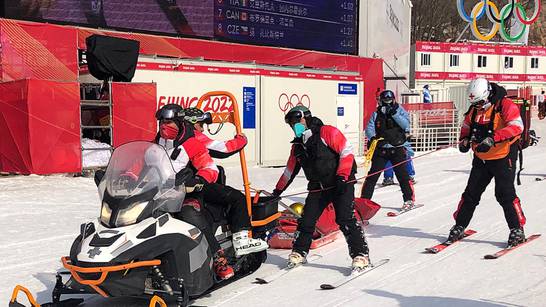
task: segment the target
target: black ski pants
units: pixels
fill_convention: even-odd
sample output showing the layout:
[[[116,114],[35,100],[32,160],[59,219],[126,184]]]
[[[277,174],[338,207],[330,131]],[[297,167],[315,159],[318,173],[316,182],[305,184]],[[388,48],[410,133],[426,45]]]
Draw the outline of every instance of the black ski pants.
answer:
[[[505,158],[494,160],[482,160],[475,156],[472,163],[472,167],[466,188],[459,203],[457,211],[453,215],[457,224],[466,228],[470,222],[474,212],[480,201],[481,196],[493,178],[495,179],[495,197],[503,209],[506,221],[510,229],[523,227],[526,221],[519,199],[516,194],[514,183],[516,168],[516,164],[518,149],[517,144],[513,144],[509,153]]]
[[[240,191],[228,186],[216,183],[206,184],[203,189],[203,195],[205,203],[215,205],[227,209],[227,215],[230,225],[232,233],[235,233],[242,230],[247,230],[251,229],[251,223],[246,204],[245,196]]]
[[[372,198],[376,184],[387,162],[391,161],[393,165],[398,165],[394,167],[394,171],[402,191],[404,201],[414,200],[414,194],[413,185],[410,180],[407,170],[406,163],[400,163],[407,160],[406,148],[402,147],[398,147],[394,148],[377,148],[372,158],[372,165],[368,173],[373,175],[366,178],[363,185],[361,193],[361,198],[370,199]]]
[[[344,194],[338,195],[335,190],[330,190],[318,192],[312,192],[308,194],[305,203],[304,211],[301,218],[298,219],[298,225],[293,250],[303,255],[307,255],[312,241],[312,237],[315,230],[315,226],[318,219],[328,204],[332,202],[335,210],[336,217],[336,221],[345,237],[348,244],[350,257],[354,258],[355,256],[368,254],[369,251],[364,232],[354,216],[354,184],[348,184],[347,190]]]

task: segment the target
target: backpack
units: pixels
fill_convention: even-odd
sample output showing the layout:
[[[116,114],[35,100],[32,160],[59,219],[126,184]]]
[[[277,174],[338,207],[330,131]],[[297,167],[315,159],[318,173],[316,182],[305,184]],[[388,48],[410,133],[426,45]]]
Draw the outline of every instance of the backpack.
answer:
[[[519,170],[517,174],[517,184],[521,185],[520,175],[523,169],[523,150],[530,146],[535,146],[538,142],[538,138],[534,130],[531,130],[531,105],[529,100],[515,97],[514,98],[510,97],[513,101],[519,107],[520,111],[520,115],[523,122],[523,130],[518,144],[518,148]]]

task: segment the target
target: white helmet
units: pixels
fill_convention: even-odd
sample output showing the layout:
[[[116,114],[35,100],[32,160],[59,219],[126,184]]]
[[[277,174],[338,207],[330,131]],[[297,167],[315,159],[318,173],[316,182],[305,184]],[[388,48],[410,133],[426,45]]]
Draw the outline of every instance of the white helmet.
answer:
[[[480,105],[485,104],[488,100],[490,93],[490,86],[488,81],[484,78],[477,78],[472,80],[468,86],[467,90],[467,94],[469,101],[472,105]]]

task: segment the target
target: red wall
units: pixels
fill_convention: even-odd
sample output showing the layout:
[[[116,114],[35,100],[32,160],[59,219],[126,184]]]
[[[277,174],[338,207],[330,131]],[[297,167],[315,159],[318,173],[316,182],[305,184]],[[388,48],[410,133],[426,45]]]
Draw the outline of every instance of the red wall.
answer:
[[[23,22],[4,19],[0,19],[0,82],[29,78],[65,81],[77,81],[78,71],[78,57],[76,48],[78,33],[75,28],[36,23]]]
[[[27,79],[12,82],[0,83],[0,147],[1,171],[28,174],[43,174],[81,172],[80,113],[79,88],[79,83]]]
[[[154,117],[156,110],[156,99],[157,93],[155,84],[145,83],[112,83],[113,117],[113,146],[116,147],[125,143],[137,140],[153,140],[156,134],[157,128],[157,122]]]

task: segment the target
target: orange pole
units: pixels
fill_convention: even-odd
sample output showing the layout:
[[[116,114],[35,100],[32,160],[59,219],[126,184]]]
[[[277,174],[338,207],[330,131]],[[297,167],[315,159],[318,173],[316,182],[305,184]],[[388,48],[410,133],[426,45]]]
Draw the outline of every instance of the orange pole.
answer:
[[[233,110],[233,123],[236,129],[236,134],[241,134],[242,130],[240,122],[240,116],[237,101],[233,94],[229,92],[225,91],[212,91],[208,92],[201,96],[197,104],[197,108],[201,109],[202,104],[204,100],[210,97],[215,96],[226,96],[230,98],[232,102]],[[250,184],[248,174],[244,149],[242,149],[239,153],[242,172],[247,209],[250,217],[252,220],[252,208],[250,190]]]

